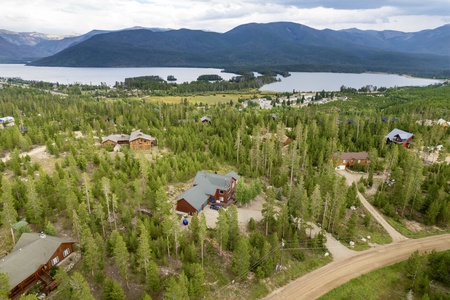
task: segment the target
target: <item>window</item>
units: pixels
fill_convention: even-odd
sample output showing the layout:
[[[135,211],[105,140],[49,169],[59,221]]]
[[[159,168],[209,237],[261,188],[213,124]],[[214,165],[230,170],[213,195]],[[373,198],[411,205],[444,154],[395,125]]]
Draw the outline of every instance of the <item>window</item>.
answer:
[[[56,257],[51,260],[52,266],[56,265],[59,261],[59,257],[58,256]]]
[[[69,255],[70,253],[70,249],[68,248],[66,248],[63,253],[63,257],[65,257]]]
[[[344,158],[343,163],[347,163],[347,160],[345,159]]]
[[[223,190],[219,190],[219,194],[223,194],[225,192]]]
[[[361,163],[361,160],[358,160],[358,163]]]

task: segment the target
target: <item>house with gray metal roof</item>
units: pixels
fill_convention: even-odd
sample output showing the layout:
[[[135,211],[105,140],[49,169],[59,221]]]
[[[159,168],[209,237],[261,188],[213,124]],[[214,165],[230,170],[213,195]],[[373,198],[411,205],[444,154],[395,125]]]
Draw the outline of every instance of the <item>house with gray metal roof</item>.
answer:
[[[52,267],[57,265],[73,252],[73,247],[74,241],[65,240],[60,238],[36,233],[23,233],[17,243],[12,250],[10,254],[4,257],[0,261],[0,273],[6,273],[9,278],[10,298],[14,299],[18,298],[25,292],[32,287],[40,280],[43,284],[43,292],[49,292],[59,284],[50,277],[49,272]]]
[[[237,182],[239,175],[235,172],[231,172],[225,175],[220,175],[218,174],[199,171],[194,179],[193,186],[178,197],[177,202],[176,210],[190,214],[199,213],[209,204],[213,203],[220,206],[228,206],[235,203],[235,191]]]
[[[395,144],[399,144],[406,148],[409,148],[411,142],[414,137],[414,134],[395,128],[386,136],[386,144],[395,143]]]
[[[102,143],[101,144],[103,148],[104,148],[110,145],[114,148],[118,145],[121,146],[125,145],[129,145],[131,149],[136,150],[150,150],[152,146],[156,145],[156,139],[153,137],[144,133],[140,130],[135,130],[129,135],[122,134],[120,135],[114,134],[106,137],[102,139]]]

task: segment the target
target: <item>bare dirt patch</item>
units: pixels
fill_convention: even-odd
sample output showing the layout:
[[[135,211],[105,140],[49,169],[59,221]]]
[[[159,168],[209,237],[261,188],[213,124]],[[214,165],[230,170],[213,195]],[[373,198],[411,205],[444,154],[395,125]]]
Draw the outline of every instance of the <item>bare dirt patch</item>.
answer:
[[[406,228],[412,232],[416,232],[415,233],[419,232],[423,230],[423,228],[421,224],[417,222],[409,220],[404,220],[403,222]]]

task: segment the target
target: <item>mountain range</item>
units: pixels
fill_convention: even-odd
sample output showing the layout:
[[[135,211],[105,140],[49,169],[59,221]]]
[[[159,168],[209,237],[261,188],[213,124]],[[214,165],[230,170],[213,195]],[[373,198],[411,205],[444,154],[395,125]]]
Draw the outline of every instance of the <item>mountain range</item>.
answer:
[[[40,66],[89,67],[212,67],[238,70],[242,69],[257,70],[272,69],[294,71],[384,72],[441,76],[448,76],[450,72],[450,24],[434,29],[416,32],[382,31],[350,29],[344,30],[318,30],[297,23],[278,22],[263,24],[252,23],[241,25],[224,33],[185,29],[176,30],[152,28],[134,28],[117,31],[109,31],[95,30],[83,35],[58,38],[49,38],[44,35],[34,34],[34,42],[29,42],[30,38],[20,41],[4,34],[4,31],[0,31],[0,62],[26,62],[30,65]]]

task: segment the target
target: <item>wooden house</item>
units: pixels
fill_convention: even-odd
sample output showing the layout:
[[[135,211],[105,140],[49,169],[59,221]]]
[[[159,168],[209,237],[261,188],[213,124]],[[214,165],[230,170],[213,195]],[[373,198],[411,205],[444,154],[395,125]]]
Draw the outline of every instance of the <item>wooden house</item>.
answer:
[[[103,148],[108,147],[106,146],[110,145],[113,147],[115,147],[117,145],[129,145],[129,140],[130,136],[128,135],[123,134],[119,135],[110,135],[104,138],[103,139],[101,144]]]
[[[114,148],[118,145],[123,146],[125,145],[130,146],[131,149],[136,150],[150,150],[152,146],[156,146],[156,139],[149,135],[142,133],[141,130],[137,130],[128,135],[123,134],[119,135],[110,135],[104,138],[103,139],[101,144],[103,148],[104,148],[110,145]]]
[[[42,283],[42,292],[47,293],[55,288],[59,284],[48,274],[51,268],[58,265],[72,253],[74,241],[71,241],[43,234],[33,233],[24,233],[17,242],[10,254],[0,260],[0,273],[4,273],[8,274],[10,291],[9,296],[12,299],[16,299],[32,287],[40,280]]]
[[[142,133],[141,130],[136,130],[131,133],[129,140],[130,148],[134,150],[150,150],[152,146],[156,144],[156,139],[149,135]]]
[[[176,210],[190,214],[199,213],[209,204],[213,203],[222,206],[227,206],[235,203],[235,193],[238,176],[234,171],[224,175],[215,174],[199,171],[194,179],[193,186],[178,197],[177,200]]]
[[[409,148],[411,142],[414,137],[414,134],[395,128],[386,136],[386,144],[388,144],[393,143],[401,145],[406,148]]]
[[[344,152],[340,154],[336,153],[333,155],[333,159],[338,170],[343,170],[347,168],[352,168],[354,165],[359,164],[363,166],[369,165],[370,161],[368,156],[368,152]]]

